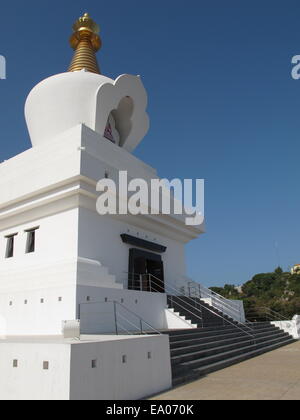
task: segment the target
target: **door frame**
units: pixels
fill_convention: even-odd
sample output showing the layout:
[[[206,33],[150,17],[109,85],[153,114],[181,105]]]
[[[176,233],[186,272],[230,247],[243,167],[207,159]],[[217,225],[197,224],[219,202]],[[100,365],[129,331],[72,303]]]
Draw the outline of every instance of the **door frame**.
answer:
[[[128,281],[128,289],[131,290],[136,290],[134,286],[135,286],[136,281],[137,281],[135,277],[134,266],[135,259],[140,257],[145,259],[148,260],[156,261],[162,264],[162,277],[161,282],[162,280],[163,290],[164,288],[164,269],[162,256],[154,253],[135,248],[131,248],[129,251],[129,260]],[[161,292],[164,293],[164,291]]]

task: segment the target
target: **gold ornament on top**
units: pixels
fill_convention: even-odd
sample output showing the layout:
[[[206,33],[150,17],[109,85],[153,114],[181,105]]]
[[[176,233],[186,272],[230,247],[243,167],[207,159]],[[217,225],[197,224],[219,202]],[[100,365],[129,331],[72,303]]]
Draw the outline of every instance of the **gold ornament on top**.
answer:
[[[96,53],[101,48],[102,44],[99,34],[100,29],[96,22],[95,23],[88,13],[86,13],[77,20],[73,26],[73,33],[70,39],[70,46],[74,49],[75,53],[69,68],[68,71],[72,72],[77,71],[84,70],[94,73],[100,74],[99,66],[97,62]]]

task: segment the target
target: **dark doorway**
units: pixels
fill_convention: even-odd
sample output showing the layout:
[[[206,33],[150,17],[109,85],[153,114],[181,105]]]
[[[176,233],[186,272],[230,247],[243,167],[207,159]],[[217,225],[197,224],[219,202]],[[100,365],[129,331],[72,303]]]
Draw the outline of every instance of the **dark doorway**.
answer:
[[[128,288],[131,290],[137,290],[153,292],[164,293],[165,291],[164,280],[164,268],[162,258],[160,255],[144,251],[137,249],[130,249],[129,262],[129,271]]]

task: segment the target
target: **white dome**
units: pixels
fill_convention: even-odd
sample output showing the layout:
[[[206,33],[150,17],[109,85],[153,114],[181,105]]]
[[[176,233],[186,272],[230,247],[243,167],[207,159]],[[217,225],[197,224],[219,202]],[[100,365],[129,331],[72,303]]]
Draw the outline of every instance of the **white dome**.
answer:
[[[34,146],[50,141],[65,131],[82,123],[102,136],[105,132],[110,114],[114,119],[116,128],[120,137],[120,146],[130,152],[134,150],[146,134],[149,128],[149,118],[146,112],[147,102],[147,94],[139,76],[123,75],[114,80],[107,77],[82,70],[82,71],[64,73],[53,76],[41,82],[30,92],[25,105],[25,116],[32,144]]]
[[[63,73],[51,77],[46,79],[33,88],[26,101],[25,108],[25,116],[31,140],[33,146],[49,141],[61,133],[79,124],[84,124],[92,129],[95,129],[95,120],[96,96],[100,86],[107,83],[111,84],[115,82],[107,77],[89,72],[83,71]]]

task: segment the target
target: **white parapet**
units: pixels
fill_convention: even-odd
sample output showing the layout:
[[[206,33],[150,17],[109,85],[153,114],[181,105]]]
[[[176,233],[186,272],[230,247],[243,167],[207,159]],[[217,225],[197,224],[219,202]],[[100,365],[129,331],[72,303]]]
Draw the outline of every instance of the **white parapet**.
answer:
[[[190,329],[197,328],[197,325],[192,323],[189,319],[184,316],[182,316],[177,312],[175,312],[173,308],[166,308],[165,311],[167,324],[167,328],[171,330],[174,329]]]
[[[295,315],[292,320],[275,321],[271,322],[271,324],[290,334],[295,339],[299,340],[300,338],[300,317],[299,315]]]
[[[138,400],[171,388],[171,367],[170,362],[169,339],[167,335],[145,336],[89,336],[81,337],[81,341],[59,337],[14,337],[4,340],[0,340],[0,400]]]

